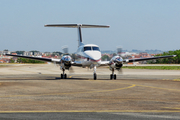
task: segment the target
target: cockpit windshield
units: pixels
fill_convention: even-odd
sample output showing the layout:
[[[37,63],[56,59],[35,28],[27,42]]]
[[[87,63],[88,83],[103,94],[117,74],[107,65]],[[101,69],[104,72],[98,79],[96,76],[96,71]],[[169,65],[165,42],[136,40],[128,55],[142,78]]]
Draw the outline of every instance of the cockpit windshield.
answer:
[[[93,51],[91,50],[96,51],[100,51],[99,47],[91,46],[86,46],[85,48],[84,46],[84,51]]]
[[[84,47],[84,51],[86,51],[91,50],[91,46],[87,46],[89,47]]]
[[[92,47],[93,49],[93,51],[100,51],[99,47]]]

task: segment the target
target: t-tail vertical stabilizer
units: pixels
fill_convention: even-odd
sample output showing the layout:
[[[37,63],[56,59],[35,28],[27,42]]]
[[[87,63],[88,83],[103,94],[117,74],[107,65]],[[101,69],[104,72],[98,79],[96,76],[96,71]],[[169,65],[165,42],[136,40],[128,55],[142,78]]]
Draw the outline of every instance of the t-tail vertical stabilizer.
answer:
[[[111,26],[105,25],[95,25],[81,24],[48,24],[43,26],[48,27],[59,27],[74,28],[78,28],[78,47],[82,45],[84,45],[82,39],[82,35],[81,28],[108,28]]]

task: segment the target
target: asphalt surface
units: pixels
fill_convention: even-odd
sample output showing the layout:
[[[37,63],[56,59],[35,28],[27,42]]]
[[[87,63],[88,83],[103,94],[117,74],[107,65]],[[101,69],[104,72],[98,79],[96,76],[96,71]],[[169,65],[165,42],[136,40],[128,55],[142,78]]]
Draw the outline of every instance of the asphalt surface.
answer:
[[[16,113],[0,114],[0,119],[3,120],[11,120],[9,119],[18,120],[27,120],[31,119],[42,120],[51,120],[49,119],[58,120],[179,120],[180,118],[180,114],[178,113],[98,113],[94,112],[88,113],[81,112],[73,113],[75,112],[67,113],[62,113],[57,112],[59,113]]]
[[[122,74],[117,73],[117,80],[109,80],[109,75],[111,72],[106,68],[98,68],[97,70],[98,80],[92,80],[92,72],[94,71],[75,67],[73,72],[67,72],[68,76],[68,79],[61,79],[59,67],[57,67],[51,64],[44,64],[40,65],[13,65],[1,67],[0,68],[0,119],[6,119],[4,120],[15,119],[21,120],[28,119],[55,119],[80,120],[78,119],[99,120],[121,119],[124,120],[140,120],[144,119],[153,120],[163,120],[165,119],[176,120],[180,119],[180,71],[176,70],[171,71],[165,70],[138,70],[124,69]]]

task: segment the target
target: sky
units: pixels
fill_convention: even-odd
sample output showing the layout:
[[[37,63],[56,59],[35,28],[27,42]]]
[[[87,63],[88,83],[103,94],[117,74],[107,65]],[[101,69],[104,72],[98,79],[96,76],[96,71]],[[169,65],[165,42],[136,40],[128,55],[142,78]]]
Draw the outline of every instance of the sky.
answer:
[[[45,24],[69,24],[69,23],[104,25],[110,25],[110,28],[82,28],[82,36],[84,44],[95,44],[99,46],[101,50],[116,50],[116,46],[121,46],[125,50],[130,50],[134,49],[143,50],[147,50],[156,49],[165,51],[170,50],[176,50],[180,48],[180,1],[178,0],[0,0],[0,51],[6,49],[13,51],[21,50],[26,51],[37,50],[43,52],[50,51],[48,52],[58,51],[62,51],[62,46],[67,45],[71,53],[77,51],[78,43],[77,28],[62,28],[44,27]]]

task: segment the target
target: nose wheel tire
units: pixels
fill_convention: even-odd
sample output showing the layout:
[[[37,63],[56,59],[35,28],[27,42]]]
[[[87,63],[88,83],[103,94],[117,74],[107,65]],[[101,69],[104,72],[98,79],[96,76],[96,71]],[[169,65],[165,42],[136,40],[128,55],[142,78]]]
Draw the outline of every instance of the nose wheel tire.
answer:
[[[63,74],[61,74],[61,79],[63,79]]]
[[[97,78],[97,76],[95,72],[94,74],[94,80],[98,79]]]
[[[116,74],[114,74],[114,80],[116,80]]]

